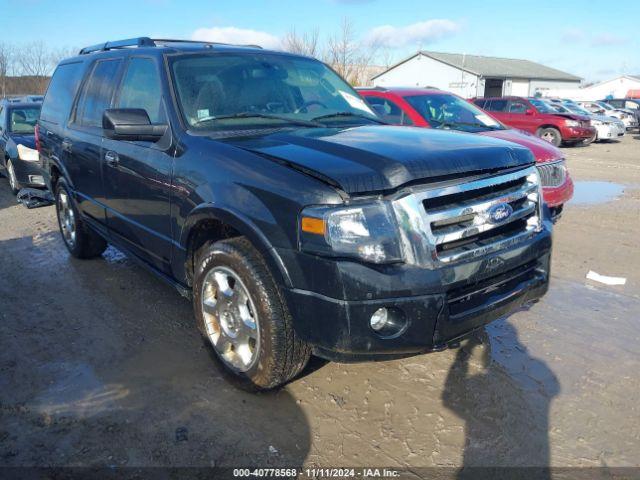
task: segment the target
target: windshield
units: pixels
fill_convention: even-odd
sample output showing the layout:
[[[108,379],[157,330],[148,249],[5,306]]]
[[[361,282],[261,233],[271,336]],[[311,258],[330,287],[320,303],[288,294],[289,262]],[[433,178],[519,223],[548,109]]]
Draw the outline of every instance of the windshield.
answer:
[[[477,132],[491,130],[505,130],[504,126],[476,106],[454,95],[443,93],[441,94],[434,94],[410,96],[404,97],[421,116],[434,128],[446,128],[460,130],[470,132]]]
[[[280,126],[287,125],[312,126],[383,123],[352,88],[327,66],[316,60],[285,55],[258,53],[191,55],[176,57],[171,66],[178,100],[186,122],[194,130],[230,129]]]
[[[542,100],[536,99],[529,99],[530,103],[535,106],[537,110],[541,113],[558,113],[558,110],[554,109],[553,107],[546,103]]]
[[[596,102],[596,104],[603,108],[603,109],[608,111],[615,110],[613,107],[608,104],[604,102]]]
[[[35,126],[40,113],[40,106],[35,107],[26,107],[14,108],[9,111],[9,131],[14,133],[23,134],[34,134]]]
[[[573,113],[583,115],[590,116],[593,114],[580,106],[576,104],[570,103],[565,103],[564,106]]]
[[[544,102],[546,103],[554,109],[559,112],[564,113],[571,113],[571,112],[567,106],[558,103],[552,102]]]

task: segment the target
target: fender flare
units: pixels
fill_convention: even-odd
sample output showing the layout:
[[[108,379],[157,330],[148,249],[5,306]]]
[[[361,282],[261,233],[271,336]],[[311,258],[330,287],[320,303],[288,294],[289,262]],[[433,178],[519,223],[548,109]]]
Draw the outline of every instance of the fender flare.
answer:
[[[198,205],[188,216],[182,228],[179,240],[180,248],[184,250],[186,255],[190,235],[194,226],[204,220],[214,220],[222,222],[237,230],[240,234],[248,238],[258,251],[262,254],[277,282],[288,288],[292,288],[292,282],[288,270],[273,245],[249,217],[229,207],[216,205],[212,203]]]

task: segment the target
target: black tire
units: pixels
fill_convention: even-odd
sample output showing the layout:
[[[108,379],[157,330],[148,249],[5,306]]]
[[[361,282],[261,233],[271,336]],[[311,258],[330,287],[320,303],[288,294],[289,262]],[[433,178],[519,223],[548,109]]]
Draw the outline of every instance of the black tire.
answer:
[[[562,140],[561,132],[557,129],[552,127],[547,128],[542,128],[538,130],[537,135],[542,139],[548,142],[557,147],[561,146]]]
[[[19,181],[17,179],[13,165],[10,159],[5,162],[6,164],[7,178],[9,183],[10,189],[13,195],[17,195],[21,188]]]
[[[305,367],[310,357],[311,351],[309,345],[298,338],[294,331],[291,317],[281,292],[261,255],[245,237],[238,237],[206,244],[197,252],[194,276],[193,302],[198,328],[210,346],[218,363],[229,380],[238,387],[250,391],[267,390],[279,387],[296,377]],[[245,371],[239,371],[231,366],[216,349],[207,332],[206,322],[202,304],[205,282],[208,273],[215,268],[232,270],[238,277],[249,295],[257,312],[257,329],[259,340],[252,365]]]
[[[56,210],[60,231],[65,245],[73,257],[81,259],[88,259],[98,257],[104,252],[107,247],[107,242],[98,234],[92,230],[83,222],[64,179],[60,179],[57,183],[55,189]],[[66,198],[67,205],[73,214],[70,223],[73,227],[75,235],[72,241],[65,233],[63,214],[63,198]]]

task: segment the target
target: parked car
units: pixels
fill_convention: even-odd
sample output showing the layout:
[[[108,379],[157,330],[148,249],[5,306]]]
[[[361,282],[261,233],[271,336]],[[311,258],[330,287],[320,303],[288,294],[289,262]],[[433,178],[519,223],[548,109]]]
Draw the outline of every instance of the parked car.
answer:
[[[0,101],[0,166],[3,172],[7,176],[12,193],[16,195],[22,187],[34,187],[41,188],[45,186],[44,179],[35,142],[34,129],[40,112],[41,102],[15,102],[6,100]]]
[[[311,353],[333,360],[367,360],[439,350],[462,335],[541,297],[548,288],[552,228],[532,153],[524,147],[485,136],[385,125],[348,84],[322,62],[307,57],[249,47],[140,38],[85,47],[76,57],[60,62],[47,90],[37,131],[48,185],[55,193],[57,214],[64,244],[74,258],[98,257],[111,242],[192,299],[198,326],[231,378],[248,388],[269,389],[293,379],[304,367]]]
[[[628,99],[611,99],[606,101],[608,104],[617,109],[626,109],[634,114],[636,126],[640,129],[640,99],[626,98]]]
[[[562,151],[549,143],[526,132],[508,127],[473,104],[454,94],[435,89],[409,88],[377,88],[361,88],[357,91],[363,96],[371,108],[387,122],[399,125],[411,125],[424,128],[449,129],[478,134],[513,142],[530,149],[535,156],[542,182],[544,199],[551,209],[554,218],[561,213],[564,203],[570,200],[573,194],[573,183],[569,174]]]
[[[592,113],[609,116],[620,120],[625,124],[626,128],[636,128],[636,119],[633,111],[624,109],[617,109],[605,102],[598,101],[596,102],[578,102],[579,105]]]
[[[574,103],[569,101],[565,101],[549,99],[545,99],[552,107],[563,113],[573,113],[590,117],[592,126],[596,127],[596,133],[592,141],[608,141],[624,137],[626,130],[625,124],[620,120],[609,116],[594,114]]]
[[[481,108],[489,112],[504,124],[529,132],[556,146],[563,144],[570,145],[591,141],[595,133],[595,128],[591,126],[589,118],[582,115],[559,113],[540,99],[519,97],[496,97],[494,98],[481,98],[473,99],[473,102]]]

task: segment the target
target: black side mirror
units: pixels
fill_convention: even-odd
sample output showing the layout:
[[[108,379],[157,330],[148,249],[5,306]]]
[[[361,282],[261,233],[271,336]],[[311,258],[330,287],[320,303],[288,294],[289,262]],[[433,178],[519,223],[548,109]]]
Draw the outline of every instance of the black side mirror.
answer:
[[[139,109],[127,108],[125,109],[109,109],[104,112],[102,120],[104,133],[106,137],[114,140],[135,141],[145,141],[156,142],[160,140],[168,128],[167,124],[151,124],[148,114],[144,109]]]

